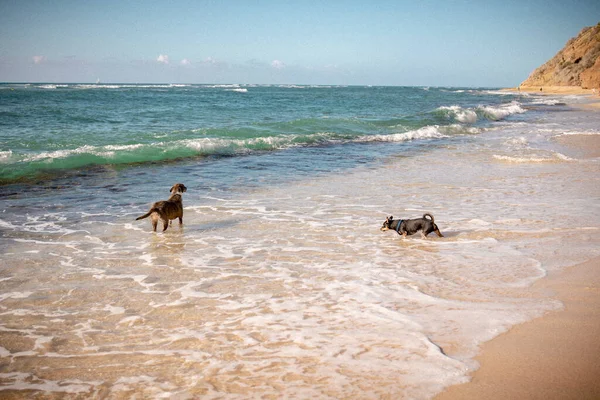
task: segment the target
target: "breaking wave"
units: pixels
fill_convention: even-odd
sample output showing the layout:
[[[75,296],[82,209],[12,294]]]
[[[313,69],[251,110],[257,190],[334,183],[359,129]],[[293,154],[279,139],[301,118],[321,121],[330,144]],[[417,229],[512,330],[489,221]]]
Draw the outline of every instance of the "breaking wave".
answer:
[[[167,161],[197,157],[246,155],[254,153],[282,150],[295,147],[325,146],[355,143],[390,142],[406,142],[447,138],[457,135],[479,133],[478,129],[457,124],[447,126],[432,125],[412,130],[399,131],[388,134],[364,134],[359,131],[352,133],[320,132],[309,134],[285,134],[265,136],[236,138],[228,137],[200,137],[169,141],[157,141],[149,143],[96,145],[85,145],[70,149],[64,149],[27,153],[9,150],[0,152],[0,173],[3,181],[11,181],[48,172],[104,165],[120,165]],[[307,125],[308,121],[302,121],[298,124]]]
[[[81,84],[34,83],[25,85],[3,84],[3,96],[14,99],[13,106],[0,116],[0,124],[11,131],[9,138],[0,149],[0,184],[24,179],[31,180],[65,171],[98,166],[158,163],[197,158],[239,156],[294,148],[372,143],[417,143],[451,139],[457,136],[479,134],[494,122],[526,111],[519,102],[498,104],[496,97],[462,89],[365,87],[316,87],[305,85],[284,85],[274,86],[235,84]],[[474,95],[480,96],[481,106],[471,102]],[[412,101],[422,95],[427,92],[421,102]]]
[[[482,119],[490,121],[497,121],[505,119],[511,115],[525,113],[526,111],[519,102],[515,102],[496,106],[482,105],[472,108],[466,108],[456,105],[439,107],[436,112],[446,118],[456,122],[468,124],[474,124]]]

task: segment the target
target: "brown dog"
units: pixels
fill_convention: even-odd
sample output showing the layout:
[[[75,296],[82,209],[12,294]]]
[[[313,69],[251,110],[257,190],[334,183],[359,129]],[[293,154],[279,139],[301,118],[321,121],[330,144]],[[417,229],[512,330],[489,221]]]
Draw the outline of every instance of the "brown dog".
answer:
[[[151,216],[153,229],[156,232],[158,221],[160,218],[163,222],[163,232],[167,230],[170,220],[173,220],[178,217],[180,225],[184,222],[182,220],[183,214],[182,193],[187,191],[187,188],[182,183],[177,183],[170,189],[171,195],[168,200],[155,202],[147,213],[135,219],[140,220]]]

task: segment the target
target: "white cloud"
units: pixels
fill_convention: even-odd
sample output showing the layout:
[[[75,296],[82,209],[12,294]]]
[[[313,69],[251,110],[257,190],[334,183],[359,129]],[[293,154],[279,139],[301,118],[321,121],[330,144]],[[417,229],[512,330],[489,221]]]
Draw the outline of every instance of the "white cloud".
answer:
[[[272,67],[276,69],[282,69],[286,67],[285,63],[279,60],[274,60],[273,62],[272,60],[271,67]]]
[[[180,64],[184,66],[186,66],[191,65],[191,61],[190,60],[186,58],[186,59],[181,60]]]
[[[168,55],[166,55],[160,54],[157,59],[156,61],[160,63],[167,64],[169,64],[169,59]]]
[[[41,55],[36,55],[32,57],[33,62],[36,64],[40,64],[46,61],[46,57]]]

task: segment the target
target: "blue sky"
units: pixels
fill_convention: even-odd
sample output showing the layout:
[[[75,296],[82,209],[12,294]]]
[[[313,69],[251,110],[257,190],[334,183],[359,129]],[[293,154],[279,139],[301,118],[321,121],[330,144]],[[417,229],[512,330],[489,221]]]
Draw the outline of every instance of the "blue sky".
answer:
[[[89,82],[174,83],[254,83],[459,86],[514,86],[525,80],[531,71],[549,59],[583,28],[600,23],[600,0],[544,0],[384,1],[374,0],[272,1],[268,0],[228,1],[132,1],[0,0],[0,82]]]

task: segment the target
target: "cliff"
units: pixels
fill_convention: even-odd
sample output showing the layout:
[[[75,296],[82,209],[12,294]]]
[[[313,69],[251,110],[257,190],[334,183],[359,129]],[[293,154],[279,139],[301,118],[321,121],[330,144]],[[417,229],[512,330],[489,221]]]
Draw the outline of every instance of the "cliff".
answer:
[[[521,86],[530,87],[557,86],[578,86],[584,89],[600,88],[600,22],[596,26],[584,28],[577,37],[570,39],[562,50],[561,50],[550,60],[540,67],[533,71],[527,79],[521,83]]]

